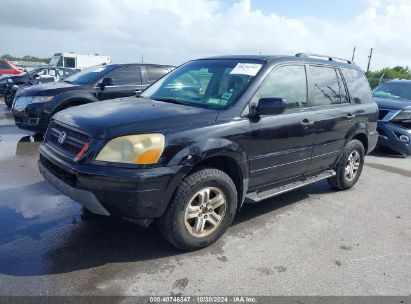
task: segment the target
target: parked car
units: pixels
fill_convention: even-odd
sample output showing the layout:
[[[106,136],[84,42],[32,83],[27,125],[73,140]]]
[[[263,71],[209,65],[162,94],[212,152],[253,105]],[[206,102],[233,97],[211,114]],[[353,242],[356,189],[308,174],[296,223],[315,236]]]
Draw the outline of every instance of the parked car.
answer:
[[[8,74],[17,75],[21,73],[23,72],[16,67],[9,61],[5,59],[0,59],[0,75]]]
[[[64,79],[78,71],[74,69],[64,68],[52,66],[44,65],[35,68],[29,71],[26,70],[24,73],[17,75],[3,75],[0,79],[0,94],[4,95],[4,99],[7,106],[11,107],[17,89],[22,87],[26,87],[35,84],[39,84],[44,83],[53,82]]]
[[[374,89],[373,94],[375,100],[379,108],[379,114],[378,129],[379,137],[378,144],[382,146],[387,147],[405,156],[411,155],[411,80],[391,80],[393,81],[388,81]]]
[[[131,96],[143,90],[150,84],[170,71],[172,66],[141,64],[111,64],[96,66],[79,72],[59,82],[49,83],[33,86],[19,90],[16,96],[12,111],[16,124],[18,128],[36,133],[45,133],[51,117],[60,110],[79,105],[109,99]]]
[[[223,234],[244,202],[257,202],[326,178],[333,188],[341,190],[349,189],[357,182],[363,168],[365,155],[374,149],[378,138],[376,130],[378,113],[367,79],[359,67],[349,61],[344,62],[327,56],[327,60],[319,59],[317,55],[298,54],[294,56],[224,56],[191,61],[179,67],[148,88],[139,98],[125,98],[122,102],[110,101],[63,110],[54,116],[40,149],[39,168],[44,177],[58,189],[96,214],[120,216],[146,226],[156,219],[165,238],[180,249],[193,250],[210,245]]]

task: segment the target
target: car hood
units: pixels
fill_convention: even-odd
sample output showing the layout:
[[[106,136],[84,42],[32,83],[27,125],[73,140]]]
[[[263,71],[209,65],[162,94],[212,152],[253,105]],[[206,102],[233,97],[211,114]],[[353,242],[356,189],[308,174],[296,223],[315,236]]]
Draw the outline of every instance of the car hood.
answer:
[[[63,92],[74,90],[80,90],[85,89],[89,86],[85,86],[73,84],[60,81],[62,82],[53,82],[35,85],[25,88],[20,91],[19,96],[54,96]]]
[[[213,123],[217,117],[218,111],[207,109],[140,98],[132,97],[128,98],[118,99],[84,105],[67,109],[56,114],[53,118],[58,121],[86,132],[96,138],[111,138],[125,135],[152,132],[166,132],[175,129],[188,128],[195,122],[196,126]]]
[[[375,102],[377,103],[379,108],[382,109],[397,110],[401,110],[411,108],[411,100],[407,101],[402,100],[400,101],[396,99],[382,98],[374,98]]]

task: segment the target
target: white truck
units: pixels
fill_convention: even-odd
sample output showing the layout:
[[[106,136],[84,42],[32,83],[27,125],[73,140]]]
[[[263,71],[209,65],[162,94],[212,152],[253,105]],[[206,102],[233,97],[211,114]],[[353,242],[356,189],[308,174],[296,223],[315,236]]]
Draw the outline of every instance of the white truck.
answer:
[[[101,64],[107,64],[111,63],[111,57],[107,56],[104,56],[96,54],[78,54],[69,52],[71,53],[55,53],[50,61],[50,65],[76,69],[82,70],[89,67]]]

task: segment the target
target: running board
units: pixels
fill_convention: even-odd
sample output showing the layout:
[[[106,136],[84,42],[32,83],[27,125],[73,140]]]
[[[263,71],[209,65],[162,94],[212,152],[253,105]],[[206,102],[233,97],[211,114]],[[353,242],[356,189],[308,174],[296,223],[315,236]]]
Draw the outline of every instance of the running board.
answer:
[[[316,182],[322,180],[329,178],[336,175],[336,172],[333,170],[328,170],[322,172],[319,174],[288,184],[270,189],[265,191],[248,193],[246,196],[246,201],[251,203],[258,202],[283,193],[305,186]]]

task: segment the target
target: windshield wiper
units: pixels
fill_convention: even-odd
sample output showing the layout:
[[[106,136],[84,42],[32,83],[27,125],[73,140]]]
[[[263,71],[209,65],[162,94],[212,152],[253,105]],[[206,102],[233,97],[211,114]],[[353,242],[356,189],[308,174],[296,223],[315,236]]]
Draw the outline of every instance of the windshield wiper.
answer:
[[[153,98],[154,100],[166,102],[171,103],[177,104],[188,105],[188,104],[180,100],[172,98]]]

